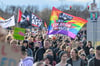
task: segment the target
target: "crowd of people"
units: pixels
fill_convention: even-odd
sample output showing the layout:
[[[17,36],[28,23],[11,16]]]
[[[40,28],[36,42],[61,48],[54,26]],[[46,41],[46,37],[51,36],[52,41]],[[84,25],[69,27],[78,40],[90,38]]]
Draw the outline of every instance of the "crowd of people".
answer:
[[[75,39],[73,39],[67,36],[59,34],[55,35],[52,37],[48,37],[47,33],[46,35],[46,30],[39,30],[36,32],[31,32],[30,30],[26,30],[26,32],[24,36],[26,38],[23,40],[17,40],[13,38],[13,30],[8,30],[8,32],[6,36],[6,42],[9,43],[10,46],[16,46],[14,47],[20,46],[21,48],[21,59],[19,59],[20,61],[18,65],[21,66],[99,66],[100,62],[100,46],[97,46],[96,49],[94,47],[91,41],[87,41],[86,36],[87,38],[86,31],[87,30],[81,30],[78,34]]]

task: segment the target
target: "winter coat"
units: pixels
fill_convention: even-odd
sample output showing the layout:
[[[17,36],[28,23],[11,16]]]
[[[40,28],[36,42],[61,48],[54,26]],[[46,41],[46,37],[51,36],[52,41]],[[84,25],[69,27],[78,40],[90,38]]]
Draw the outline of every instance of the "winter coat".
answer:
[[[28,56],[29,56],[33,57],[33,53],[31,49],[29,48],[27,48],[27,52]]]
[[[35,61],[39,61],[43,60],[43,54],[45,53],[46,49],[42,48],[38,49],[35,55]]]
[[[18,66],[33,66],[33,61],[34,63],[33,57],[25,57],[27,58],[23,59],[20,61]]]
[[[88,66],[95,66],[95,58],[91,58],[88,62]]]

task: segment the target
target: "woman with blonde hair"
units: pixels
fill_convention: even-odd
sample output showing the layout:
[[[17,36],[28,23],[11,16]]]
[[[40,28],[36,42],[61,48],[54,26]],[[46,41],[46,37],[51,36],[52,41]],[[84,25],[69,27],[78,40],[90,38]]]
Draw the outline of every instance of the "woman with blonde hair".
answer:
[[[78,55],[80,58],[81,54],[85,54],[85,51],[82,49],[78,51]]]
[[[70,46],[66,46],[66,50],[64,51],[66,51],[69,58],[70,58],[70,54],[71,48]]]
[[[18,41],[14,39],[10,41],[10,46],[11,46],[13,51],[18,52],[20,51],[20,46],[18,46]]]
[[[78,51],[78,56],[84,61],[84,65],[87,66],[88,60],[86,56],[85,51],[82,49]]]

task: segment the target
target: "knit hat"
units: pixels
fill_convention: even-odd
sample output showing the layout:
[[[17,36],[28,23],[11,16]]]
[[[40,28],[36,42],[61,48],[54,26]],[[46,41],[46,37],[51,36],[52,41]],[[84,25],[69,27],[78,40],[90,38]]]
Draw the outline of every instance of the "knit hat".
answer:
[[[59,55],[59,56],[60,61],[63,54],[67,54],[67,52],[63,51],[61,51]]]

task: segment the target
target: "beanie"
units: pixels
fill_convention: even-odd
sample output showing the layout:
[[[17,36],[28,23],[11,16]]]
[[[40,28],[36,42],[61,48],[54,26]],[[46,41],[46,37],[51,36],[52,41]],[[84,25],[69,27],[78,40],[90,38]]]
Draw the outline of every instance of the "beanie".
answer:
[[[63,54],[67,54],[67,52],[63,51],[61,51],[59,55],[59,56],[60,61]]]

